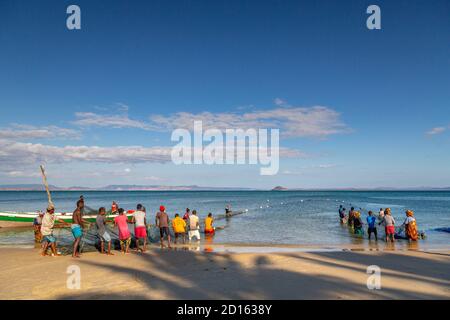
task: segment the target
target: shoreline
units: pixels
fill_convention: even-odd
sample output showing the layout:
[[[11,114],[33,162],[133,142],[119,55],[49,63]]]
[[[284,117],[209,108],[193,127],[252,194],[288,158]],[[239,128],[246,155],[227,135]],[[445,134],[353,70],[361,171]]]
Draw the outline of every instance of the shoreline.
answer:
[[[196,251],[216,252],[232,252],[237,253],[241,252],[256,253],[274,253],[286,251],[296,252],[333,251],[337,252],[344,251],[400,251],[435,252],[450,253],[450,244],[434,243],[409,242],[404,240],[397,241],[393,244],[387,243],[383,240],[373,241],[369,241],[366,239],[359,239],[364,240],[357,243],[337,244],[296,244],[270,243],[256,242],[252,243],[246,242],[208,242],[203,240],[199,243],[194,241],[191,243],[181,244],[183,243],[174,244],[172,239],[172,247],[176,249],[180,249],[192,247],[196,247],[201,248]],[[0,243],[0,249],[35,249],[41,246],[31,241],[29,244]],[[159,249],[160,247],[159,242],[148,242],[148,248]],[[96,251],[88,251],[90,253]]]
[[[450,299],[450,249],[431,252],[412,250],[368,250],[358,247],[315,250],[318,246],[277,246],[273,252],[273,247],[226,244],[178,246],[171,250],[160,248],[153,243],[145,254],[132,252],[126,255],[114,250],[114,257],[94,252],[84,253],[80,259],[69,256],[55,257],[41,257],[38,249],[0,248],[0,267],[3,271],[0,275],[1,290],[0,299]],[[368,290],[367,285],[367,266],[378,265],[381,271],[381,290]],[[68,269],[74,266],[80,270],[81,288],[77,290],[67,288]]]

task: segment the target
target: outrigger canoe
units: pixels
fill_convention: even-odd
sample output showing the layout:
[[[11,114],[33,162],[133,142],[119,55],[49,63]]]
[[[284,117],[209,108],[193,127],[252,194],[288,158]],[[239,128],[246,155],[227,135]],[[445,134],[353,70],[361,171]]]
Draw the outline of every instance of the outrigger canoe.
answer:
[[[28,228],[33,226],[33,220],[40,214],[37,212],[0,212],[0,228]],[[56,217],[68,223],[72,223],[72,213],[55,213]],[[89,222],[95,222],[97,214],[84,214],[83,219]],[[118,215],[116,214],[106,214],[106,219],[111,220]],[[127,212],[127,216],[130,221],[132,216],[132,212]]]

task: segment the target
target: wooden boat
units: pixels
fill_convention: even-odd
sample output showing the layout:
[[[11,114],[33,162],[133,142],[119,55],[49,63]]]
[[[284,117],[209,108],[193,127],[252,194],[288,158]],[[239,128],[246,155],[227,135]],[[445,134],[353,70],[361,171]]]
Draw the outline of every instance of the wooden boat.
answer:
[[[39,215],[39,212],[14,212],[4,211],[0,213],[0,228],[28,228],[33,226],[33,222],[35,218]],[[55,213],[56,217],[68,223],[72,223],[72,213]],[[83,219],[89,222],[95,222],[97,214],[83,214]],[[113,220],[118,214],[107,214],[106,217],[109,220]],[[130,221],[132,216],[132,212],[127,212],[127,216]],[[58,224],[58,222],[55,223]]]

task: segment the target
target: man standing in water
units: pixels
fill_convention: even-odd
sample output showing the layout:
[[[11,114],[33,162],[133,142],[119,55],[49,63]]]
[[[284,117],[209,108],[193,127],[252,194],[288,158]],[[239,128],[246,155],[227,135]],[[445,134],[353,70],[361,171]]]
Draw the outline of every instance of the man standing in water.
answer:
[[[199,219],[197,215],[197,211],[195,210],[193,210],[189,220],[189,230],[188,234],[189,242],[191,242],[192,238],[195,237],[196,237],[197,241],[200,241],[200,233],[199,231],[200,227],[199,223]]]
[[[84,209],[84,201],[83,197],[79,197],[81,198],[77,201],[77,207],[73,213],[72,218],[73,222],[71,226],[72,233],[74,237],[73,250],[72,257],[75,257],[79,258],[80,256],[78,251],[81,238],[83,234],[84,222],[85,222],[82,218],[82,213]]]
[[[164,246],[163,241],[165,235],[167,235],[168,243],[168,248],[171,248],[171,242],[170,244],[171,239],[169,229],[169,219],[168,215],[165,211],[165,207],[161,205],[160,207],[160,211],[157,213],[155,223],[156,221],[157,228],[158,226],[160,230],[160,234],[161,248],[165,247]]]

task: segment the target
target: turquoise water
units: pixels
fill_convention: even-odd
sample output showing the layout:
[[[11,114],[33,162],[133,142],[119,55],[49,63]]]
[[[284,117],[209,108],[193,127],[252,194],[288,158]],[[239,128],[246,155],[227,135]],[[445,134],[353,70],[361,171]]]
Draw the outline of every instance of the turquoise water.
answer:
[[[369,192],[355,191],[287,191],[283,192],[265,191],[213,191],[127,192],[78,192],[52,192],[57,211],[73,211],[80,194],[84,195],[86,206],[97,209],[101,206],[110,207],[113,200],[117,201],[123,209],[134,209],[137,203],[141,203],[147,208],[149,222],[154,223],[155,213],[161,204],[165,205],[171,217],[176,212],[183,214],[186,207],[197,210],[202,220],[209,211],[215,214],[222,214],[226,204],[231,203],[233,210],[249,210],[245,214],[234,217],[228,221],[217,221],[215,226],[226,226],[226,228],[217,232],[213,242],[220,243],[294,244],[319,245],[343,245],[351,243],[361,243],[361,241],[349,233],[348,228],[339,225],[337,210],[341,203],[348,209],[352,205],[357,209],[362,208],[362,216],[364,221],[368,210],[378,211],[380,207],[390,207],[399,225],[403,221],[405,209],[411,209],[415,211],[419,229],[426,231],[427,239],[420,243],[443,245],[450,245],[450,233],[435,231],[436,228],[450,228],[450,191],[373,191]],[[30,211],[43,210],[46,206],[46,192],[0,192],[0,211]],[[9,231],[0,231],[0,245],[16,243],[21,244],[33,244],[33,236],[31,231]]]

